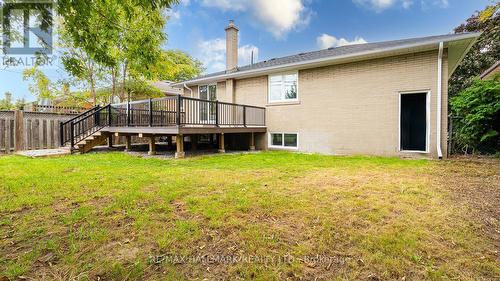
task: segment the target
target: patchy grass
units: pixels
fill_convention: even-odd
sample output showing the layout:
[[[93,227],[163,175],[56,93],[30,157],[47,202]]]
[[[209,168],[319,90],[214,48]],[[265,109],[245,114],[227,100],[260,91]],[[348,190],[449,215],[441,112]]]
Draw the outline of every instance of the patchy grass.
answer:
[[[491,212],[483,212],[475,203],[483,187],[499,197],[499,162],[476,163],[461,161],[404,160],[393,158],[363,157],[338,157],[275,152],[254,154],[210,156],[181,160],[142,159],[119,153],[76,155],[58,158],[28,159],[14,156],[0,157],[0,276],[64,280],[126,279],[131,280],[158,279],[177,280],[198,278],[275,280],[288,279],[324,280],[339,279],[448,279],[493,280],[500,276],[498,234],[498,217],[489,217],[499,211],[498,201],[489,201]]]

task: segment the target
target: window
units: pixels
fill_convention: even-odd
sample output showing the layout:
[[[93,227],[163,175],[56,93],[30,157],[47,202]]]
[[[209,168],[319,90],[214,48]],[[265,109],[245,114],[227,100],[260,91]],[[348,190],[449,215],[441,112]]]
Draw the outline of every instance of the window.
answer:
[[[268,101],[273,102],[294,101],[298,100],[298,71],[293,73],[289,73],[276,75],[269,75],[269,86]]]
[[[270,133],[270,145],[271,147],[282,148],[297,148],[298,146],[298,134],[294,133]]]

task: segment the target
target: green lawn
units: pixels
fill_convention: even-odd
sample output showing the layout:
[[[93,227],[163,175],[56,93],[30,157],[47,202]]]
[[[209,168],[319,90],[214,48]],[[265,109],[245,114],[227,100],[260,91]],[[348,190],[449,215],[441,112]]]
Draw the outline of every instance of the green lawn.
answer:
[[[500,275],[497,236],[489,235],[478,217],[480,213],[461,191],[481,192],[483,179],[491,190],[498,191],[499,166],[497,161],[482,163],[459,160],[449,161],[403,160],[395,158],[361,157],[340,157],[273,152],[251,154],[206,156],[182,160],[145,159],[118,153],[101,153],[42,159],[29,159],[16,156],[0,157],[0,276],[63,280],[123,280],[242,279],[273,280],[390,279],[497,279]],[[457,184],[465,188],[456,189]]]

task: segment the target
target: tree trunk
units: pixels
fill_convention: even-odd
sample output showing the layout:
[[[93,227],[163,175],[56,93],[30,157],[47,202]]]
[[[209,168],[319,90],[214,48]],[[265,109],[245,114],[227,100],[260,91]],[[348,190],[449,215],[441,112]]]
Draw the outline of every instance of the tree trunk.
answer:
[[[109,103],[112,103],[114,98],[116,95],[116,67],[113,67],[111,71],[112,79],[112,90],[110,99]]]
[[[123,68],[123,72],[122,89],[122,96],[123,100],[122,101],[127,97],[127,95],[125,91],[125,87],[127,71],[127,62],[125,62]]]

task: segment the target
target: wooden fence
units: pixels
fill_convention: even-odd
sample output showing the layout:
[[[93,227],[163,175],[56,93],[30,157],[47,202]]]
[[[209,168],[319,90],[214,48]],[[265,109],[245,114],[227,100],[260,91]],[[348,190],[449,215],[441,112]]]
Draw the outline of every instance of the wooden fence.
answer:
[[[60,147],[59,124],[77,115],[74,114],[59,114],[43,112],[26,112],[18,110],[14,111],[0,111],[0,153],[12,153],[13,151],[55,148]]]
[[[81,107],[71,107],[61,106],[47,105],[29,104],[24,107],[24,111],[35,112],[53,113],[62,114],[77,114],[82,113],[91,108]]]

